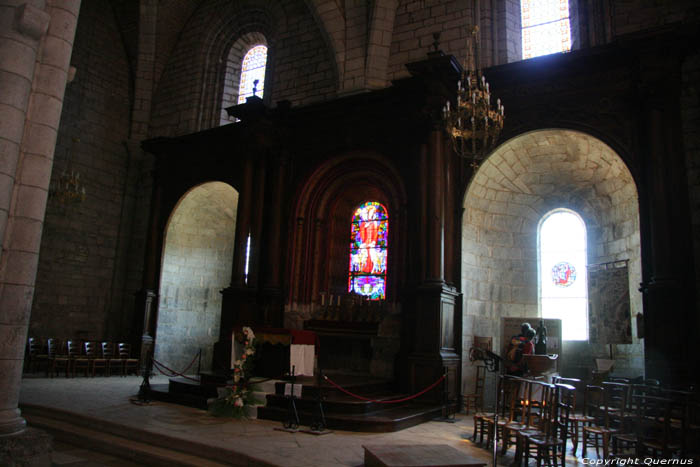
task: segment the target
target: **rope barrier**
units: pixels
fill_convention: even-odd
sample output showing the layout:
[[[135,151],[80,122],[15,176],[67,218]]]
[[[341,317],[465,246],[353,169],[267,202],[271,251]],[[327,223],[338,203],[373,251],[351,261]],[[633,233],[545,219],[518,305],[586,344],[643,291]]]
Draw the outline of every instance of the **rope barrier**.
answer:
[[[162,374],[167,377],[179,376],[193,381],[199,381],[199,379],[189,377],[183,374],[191,368],[197,358],[199,354],[197,354],[186,368],[182,372],[178,372],[168,367],[154,358],[152,360],[154,364],[156,369]],[[172,373],[170,375],[166,374],[160,367],[164,368]]]
[[[445,375],[442,375],[439,379],[429,386],[416,394],[399,399],[396,399],[385,401],[367,398],[355,394],[343,388],[333,381],[324,374],[323,378],[330,383],[330,384],[346,394],[352,397],[362,400],[370,402],[387,404],[403,402],[414,399],[420,396],[429,391],[435,387],[445,379]]]

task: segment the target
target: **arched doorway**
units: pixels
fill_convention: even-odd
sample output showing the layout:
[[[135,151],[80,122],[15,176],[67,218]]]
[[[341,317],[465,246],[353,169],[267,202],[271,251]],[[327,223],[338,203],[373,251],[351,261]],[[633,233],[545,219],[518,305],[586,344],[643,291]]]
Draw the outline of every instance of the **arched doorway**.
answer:
[[[627,262],[630,318],[642,311],[642,298],[636,287],[641,280],[641,269],[638,194],[632,175],[619,155],[603,142],[587,134],[568,130],[540,130],[518,136],[501,145],[482,165],[472,179],[465,196],[462,226],[462,255],[463,325],[464,345],[468,348],[475,336],[494,336],[494,350],[501,350],[501,317],[539,317],[538,228],[543,218],[553,210],[564,209],[576,212],[585,224],[587,235],[587,261],[588,265],[615,262]],[[596,357],[607,358],[610,352],[608,346],[566,339],[562,344],[562,359],[559,369],[568,376],[587,377]],[[631,326],[631,343],[614,346],[616,373],[638,376],[644,374],[643,344],[637,336],[635,327]],[[463,384],[466,389],[472,389],[474,368],[467,360],[463,369]]]
[[[210,370],[213,352],[213,344],[218,340],[222,299],[220,291],[230,284],[238,197],[237,191],[228,184],[221,182],[208,182],[193,188],[181,198],[171,215],[166,228],[162,260],[155,352],[155,359],[178,372],[187,368],[201,349],[201,370]],[[197,371],[195,362],[190,371]]]

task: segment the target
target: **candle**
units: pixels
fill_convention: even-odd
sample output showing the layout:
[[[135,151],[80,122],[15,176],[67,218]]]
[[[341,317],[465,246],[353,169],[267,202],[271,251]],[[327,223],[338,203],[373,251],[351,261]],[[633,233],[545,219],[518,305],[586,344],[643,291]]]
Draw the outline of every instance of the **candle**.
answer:
[[[325,306],[325,293],[321,293],[320,296],[321,294],[322,302],[322,306]]]

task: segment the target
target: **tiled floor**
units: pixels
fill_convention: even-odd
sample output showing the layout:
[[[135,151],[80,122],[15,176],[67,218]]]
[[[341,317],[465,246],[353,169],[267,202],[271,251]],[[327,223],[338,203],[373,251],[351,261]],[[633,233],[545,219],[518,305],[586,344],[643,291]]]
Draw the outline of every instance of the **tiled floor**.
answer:
[[[233,455],[237,453],[275,465],[308,467],[363,466],[364,450],[362,445],[447,444],[472,457],[482,459],[490,465],[491,455],[487,449],[474,444],[469,440],[472,430],[472,417],[458,416],[456,423],[430,422],[394,433],[361,433],[338,431],[322,436],[278,431],[279,423],[261,420],[235,420],[213,417],[204,411],[177,405],[157,402],[139,406],[129,401],[138,391],[142,379],[132,376],[128,377],[64,378],[40,378],[26,377],[23,381],[19,403],[62,409],[86,416],[171,437],[174,444],[179,440],[190,440],[206,444],[214,449],[230,451]],[[93,445],[78,448],[58,443],[53,462],[58,465],[84,466],[113,465],[127,466],[138,465],[100,454]],[[499,465],[510,465],[513,459],[512,451],[499,459]],[[581,459],[568,456],[567,463],[581,463]],[[156,377],[151,383],[167,383],[166,378]]]

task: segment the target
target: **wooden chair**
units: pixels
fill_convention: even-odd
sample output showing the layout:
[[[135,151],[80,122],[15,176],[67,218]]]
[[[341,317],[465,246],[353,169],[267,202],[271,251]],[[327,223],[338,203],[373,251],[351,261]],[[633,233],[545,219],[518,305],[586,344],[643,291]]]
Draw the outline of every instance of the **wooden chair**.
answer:
[[[518,443],[519,438],[518,434],[526,430],[530,430],[535,428],[531,402],[533,394],[532,387],[539,382],[523,378],[517,378],[520,382],[520,388],[517,396],[514,400],[514,405],[511,409],[510,421],[503,426],[503,441],[502,454],[506,453],[511,444],[516,444],[515,464],[521,459],[522,446]]]
[[[602,404],[597,405],[597,409],[592,409],[591,412],[595,413],[595,422],[583,428],[583,456],[586,457],[587,446],[595,446],[597,457],[600,457],[599,447],[602,447],[604,460],[610,457],[610,443],[612,435],[626,433],[626,419],[627,395],[629,391],[629,385],[615,382],[604,382],[604,387],[594,386],[588,386],[589,393],[596,396],[591,402],[597,404],[602,398]],[[592,444],[588,441],[589,436],[593,436]]]
[[[589,386],[585,386],[583,393],[583,398],[577,406],[575,401],[574,409],[570,416],[570,429],[572,445],[572,453],[576,454],[578,447],[579,441],[582,441],[583,432],[584,426],[589,426],[596,420],[594,415],[598,411],[590,411],[591,406],[589,402],[594,396],[589,393]],[[576,407],[580,408],[580,412],[576,412]]]
[[[463,398],[463,402],[465,409],[465,414],[469,415],[471,409],[473,408],[475,412],[483,409],[483,398],[487,368],[481,364],[476,367],[475,389],[473,393],[464,395]],[[493,337],[474,336],[473,347],[480,348],[488,350],[492,350]]]
[[[82,372],[85,377],[91,374],[92,366],[91,358],[85,351],[85,347],[86,343],[82,343],[79,347],[80,351],[78,351],[73,361],[73,373],[74,375],[79,372]]]
[[[101,343],[102,352],[102,356],[106,361],[106,375],[111,376],[113,368],[116,369],[118,374],[123,374],[123,367],[124,363],[123,361],[117,352],[115,352],[115,347],[114,343],[105,341]]]
[[[25,365],[24,367],[25,371],[32,373],[37,371],[38,366],[44,366],[48,369],[49,360],[49,356],[47,351],[38,339],[29,336],[25,353]]]
[[[94,377],[98,369],[101,369],[104,375],[106,375],[107,369],[107,361],[102,355],[102,350],[100,344],[99,346],[97,342],[89,341],[84,344],[85,355],[89,359],[91,371],[91,375]]]
[[[475,386],[474,393],[463,395],[463,402],[466,416],[470,414],[470,408],[477,412],[483,409],[483,399],[487,367],[481,365],[476,366]]]
[[[551,412],[552,408],[555,404],[556,389],[555,385],[536,380],[531,380],[532,389],[529,402],[530,418],[529,427],[521,430],[516,433],[517,443],[515,458],[518,464],[523,457],[527,459],[531,453],[537,455],[537,448],[527,443],[528,438],[533,437],[543,437],[547,432],[547,425],[548,421],[551,417]]]
[[[487,432],[487,445],[491,445],[494,436],[503,439],[503,430],[505,425],[513,420],[514,410],[519,391],[521,378],[506,375],[500,377],[502,382],[499,397],[498,418],[493,414],[484,418]]]
[[[639,397],[637,403],[638,408],[636,422],[636,453],[638,457],[670,458],[677,454],[682,458],[683,445],[682,441],[685,425],[683,405],[680,401],[665,397],[644,395]],[[674,430],[672,424],[674,419],[680,422],[679,430]],[[676,419],[680,416],[681,420]]]
[[[484,411],[475,413],[473,417],[474,425],[474,429],[472,439],[475,443],[479,436],[479,443],[483,443],[485,433],[488,433],[488,421],[493,419],[495,415],[495,408],[494,411]],[[497,386],[497,392],[499,399],[503,397],[504,376],[499,376]],[[503,412],[503,408],[501,403],[500,412]]]
[[[133,371],[133,374],[138,375],[139,365],[139,359],[131,357],[131,349],[130,344],[122,342],[118,343],[118,344],[118,351],[119,355],[123,362],[123,375],[128,375],[130,371]]]
[[[572,410],[576,387],[566,384],[556,383],[549,407],[544,407],[543,429],[541,433],[524,436],[525,443],[524,447],[525,461],[527,465],[530,450],[533,448],[538,466],[545,464],[551,466],[565,465],[567,437],[569,432],[569,418]]]
[[[72,366],[72,361],[74,356],[73,349],[71,345],[71,341],[66,341],[65,345],[58,347],[57,345],[53,351],[54,355],[51,361],[51,372],[50,370],[51,377],[56,376],[62,371],[64,372],[66,377],[71,376]],[[56,339],[53,344],[57,344],[59,339]]]

